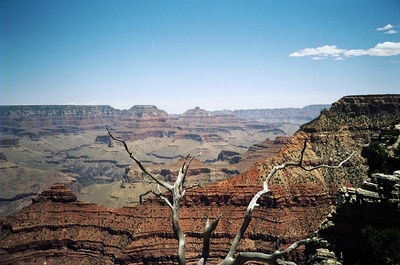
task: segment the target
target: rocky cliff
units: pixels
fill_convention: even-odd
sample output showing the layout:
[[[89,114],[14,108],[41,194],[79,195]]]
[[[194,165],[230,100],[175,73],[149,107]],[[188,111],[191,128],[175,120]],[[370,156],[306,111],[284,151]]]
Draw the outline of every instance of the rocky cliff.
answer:
[[[368,176],[359,187],[345,187],[340,190],[337,201],[337,206],[329,215],[327,219],[320,227],[319,236],[323,238],[327,249],[320,249],[312,259],[324,261],[318,256],[322,253],[330,255],[324,256],[339,265],[338,260],[345,264],[361,264],[365,265],[374,264],[400,264],[400,253],[398,249],[400,242],[400,188],[400,125],[399,120],[394,119],[391,125],[382,127],[379,133],[372,135],[370,143],[363,148],[362,155],[367,158],[369,167]],[[314,264],[325,264],[316,261]]]
[[[393,175],[388,175],[380,173],[375,173],[358,188],[344,188],[340,190],[336,209],[330,213],[327,219],[321,226],[319,232],[319,236],[327,241],[329,247],[344,264],[399,264],[400,258],[398,249],[400,230],[400,171],[396,171]]]
[[[356,189],[360,187],[368,175],[367,158],[362,157],[362,151],[373,135],[378,134],[382,128],[386,128],[400,122],[400,95],[377,95],[344,97],[334,104],[329,111],[325,111],[315,120],[303,126],[285,147],[277,155],[258,162],[244,173],[224,181],[201,188],[190,189],[185,195],[181,211],[182,228],[187,238],[187,255],[189,264],[195,264],[201,252],[201,238],[206,216],[214,218],[222,212],[223,216],[211,240],[211,263],[218,261],[227,253],[231,241],[241,223],[244,212],[250,199],[260,188],[261,183],[273,166],[288,161],[298,161],[305,138],[310,139],[304,155],[304,165],[327,164],[333,166],[354,152],[353,157],[338,170],[319,170],[308,172],[290,168],[279,172],[270,182],[271,194],[260,199],[259,205],[254,212],[251,224],[240,244],[240,251],[272,251],[278,236],[284,246],[315,231],[335,205],[340,188],[344,186]],[[174,264],[176,260],[176,241],[168,224],[170,215],[168,207],[159,201],[150,198],[144,204],[118,209],[105,208],[94,204],[75,201],[38,200],[18,213],[1,219],[0,258],[5,264],[24,264],[37,262],[51,264],[83,264],[87,263],[120,264]],[[303,262],[304,256],[301,249],[287,259]]]

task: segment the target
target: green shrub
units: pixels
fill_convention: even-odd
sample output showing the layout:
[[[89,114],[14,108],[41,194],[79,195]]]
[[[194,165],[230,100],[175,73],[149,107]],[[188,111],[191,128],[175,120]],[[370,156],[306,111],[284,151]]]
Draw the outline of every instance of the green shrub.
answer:
[[[362,234],[365,240],[364,239],[365,244],[361,248],[362,253],[361,258],[361,264],[365,265],[374,264],[391,265],[400,264],[400,227],[392,227],[380,228],[369,225],[362,229]]]

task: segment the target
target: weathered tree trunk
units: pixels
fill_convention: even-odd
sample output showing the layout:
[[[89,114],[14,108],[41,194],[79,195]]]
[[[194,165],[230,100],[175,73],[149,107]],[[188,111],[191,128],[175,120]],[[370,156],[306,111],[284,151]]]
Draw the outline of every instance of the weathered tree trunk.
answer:
[[[287,162],[274,167],[266,177],[263,183],[263,189],[257,192],[249,203],[242,223],[235,237],[232,242],[228,253],[223,261],[218,265],[241,265],[249,261],[255,261],[273,264],[295,264],[292,262],[282,260],[280,259],[289,254],[301,245],[305,245],[314,242],[318,242],[319,238],[310,238],[297,241],[283,251],[277,250],[273,254],[268,254],[257,252],[237,252],[237,248],[249,225],[252,217],[252,213],[254,209],[258,204],[257,202],[261,196],[270,192],[269,187],[269,181],[278,171],[288,167],[298,167],[306,171],[311,171],[320,168],[328,168],[335,169],[341,167],[345,162],[349,160],[354,153],[349,156],[336,166],[320,165],[313,167],[307,167],[303,166],[304,153],[307,146],[307,141],[306,139],[298,162]],[[185,254],[186,246],[186,239],[180,225],[180,202],[184,195],[187,189],[192,187],[184,187],[185,178],[191,163],[194,157],[187,156],[180,170],[177,178],[173,185],[165,182],[147,170],[137,158],[130,152],[126,142],[122,139],[115,137],[107,130],[111,138],[122,143],[129,155],[138,165],[142,171],[146,174],[155,182],[170,192],[172,196],[172,203],[160,191],[156,192],[152,190],[150,192],[164,200],[171,210],[172,214],[172,224],[174,233],[178,241],[178,259],[179,265],[186,265],[186,260]],[[210,225],[208,217],[207,219],[203,239],[203,250],[198,265],[205,265],[209,256],[210,246],[210,236],[215,229],[222,215],[219,215]]]

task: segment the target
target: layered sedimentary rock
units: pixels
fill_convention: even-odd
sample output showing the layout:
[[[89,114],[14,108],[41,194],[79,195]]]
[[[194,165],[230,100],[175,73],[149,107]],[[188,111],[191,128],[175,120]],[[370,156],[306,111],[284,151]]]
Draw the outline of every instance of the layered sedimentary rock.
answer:
[[[10,137],[7,137],[0,139],[0,147],[18,147],[19,145],[19,139],[17,138]]]
[[[193,116],[208,117],[212,115],[206,110],[202,109],[198,106],[193,109],[190,109],[183,113],[182,116],[184,117],[189,116]]]
[[[159,109],[154,105],[135,105],[130,109],[126,111],[123,113],[129,116],[144,117],[168,117],[168,113],[165,111]]]
[[[132,150],[143,162],[158,165],[174,163],[189,153],[194,154],[201,153],[200,160],[208,164],[212,173],[212,163],[218,162],[218,154],[222,151],[231,151],[242,153],[250,146],[276,134],[269,132],[275,126],[246,121],[234,116],[215,116],[199,108],[189,110],[180,117],[172,116],[152,105],[136,105],[128,110],[117,110],[109,106],[63,106],[51,105],[49,106],[0,106],[0,148],[9,161],[0,163],[3,178],[0,183],[4,190],[0,195],[0,216],[9,214],[27,204],[33,195],[57,182],[69,183],[69,178],[74,178],[81,186],[91,188],[95,185],[111,185],[121,181],[125,170],[132,162],[125,154],[121,145],[112,141],[106,131],[108,127],[115,136],[124,138]],[[233,174],[210,174],[208,178],[216,176],[215,181]],[[227,170],[235,173],[236,168]],[[22,201],[15,198],[26,198]],[[23,177],[24,181],[18,179]]]
[[[302,124],[311,120],[319,114],[322,109],[329,109],[331,105],[311,105],[301,108],[291,108],[269,109],[258,109],[240,110],[228,111],[230,110],[217,111],[211,112],[214,114],[232,114],[247,120],[249,120],[270,123],[282,123],[282,122],[302,125]]]
[[[170,213],[168,207],[156,201],[150,201],[146,204],[118,209],[110,209],[87,203],[71,200],[70,191],[57,186],[35,198],[33,204],[17,214],[1,219],[0,258],[4,264],[28,264],[32,263],[63,264],[83,264],[87,263],[106,264],[176,264],[176,242],[170,225]],[[194,264],[198,259],[201,252],[202,236],[206,216],[213,218],[222,213],[224,217],[212,238],[212,252],[210,261],[215,262],[224,256],[234,233],[240,224],[247,204],[258,187],[243,185],[238,195],[234,190],[216,187],[190,192],[183,203],[181,213],[181,225],[187,236],[189,264]],[[299,219],[289,215],[289,210],[282,207],[279,196],[262,200],[260,210],[254,214],[255,219],[241,245],[239,250],[272,250],[277,236],[286,232],[282,224],[288,222],[292,225],[288,232],[291,240],[299,239],[304,232]],[[292,210],[304,213],[311,219],[323,217],[318,206],[307,210],[292,201]],[[311,200],[320,200],[314,194]],[[287,245],[287,236],[282,242]],[[263,231],[273,231],[269,235]],[[322,195],[321,200],[326,196]]]
[[[339,170],[323,169],[305,172],[297,168],[289,168],[278,172],[270,181],[271,194],[262,197],[259,202],[260,206],[255,209],[250,226],[239,246],[239,250],[268,252],[273,250],[278,236],[284,246],[304,237],[316,230],[335,205],[337,196],[341,187],[346,186],[356,189],[360,187],[368,174],[367,158],[362,157],[362,149],[382,127],[387,127],[400,120],[400,95],[360,97],[345,97],[334,104],[330,110],[322,113],[319,118],[304,126],[277,155],[258,162],[243,174],[202,188],[195,188],[188,190],[182,202],[181,215],[181,225],[187,239],[187,257],[190,265],[196,263],[201,252],[202,236],[206,215],[212,219],[220,214],[224,214],[211,240],[210,263],[220,261],[227,252],[231,241],[240,225],[248,203],[252,197],[262,186],[262,182],[273,166],[289,161],[299,161],[305,138],[309,140],[304,155],[303,165],[310,166],[321,164],[336,165],[354,152],[352,156]],[[38,202],[13,215],[1,219],[0,258],[6,264],[20,264],[38,262],[50,264],[86,263],[125,264],[175,264],[177,244],[170,226],[170,213],[168,207],[159,200],[148,198],[144,204],[118,209],[111,209],[80,201],[58,202],[50,200]],[[304,259],[301,249],[288,258],[301,261]],[[378,107],[370,108],[368,102]],[[368,110],[357,110],[357,106]],[[352,111],[343,113],[343,109]]]
[[[105,105],[93,106],[65,105],[39,105],[35,106],[29,105],[23,106],[0,106],[1,120],[0,132],[11,134],[18,136],[27,136],[35,138],[47,135],[66,133],[76,133],[84,131],[102,128],[111,123],[121,115],[121,111]]]

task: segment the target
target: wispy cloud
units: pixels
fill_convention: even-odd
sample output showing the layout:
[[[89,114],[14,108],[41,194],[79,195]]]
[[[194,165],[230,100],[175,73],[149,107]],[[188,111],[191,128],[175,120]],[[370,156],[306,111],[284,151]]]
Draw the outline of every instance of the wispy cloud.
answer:
[[[383,43],[379,43],[374,47],[366,50],[362,49],[356,49],[348,50],[339,48],[335,45],[326,45],[321,47],[313,48],[306,48],[295,52],[289,55],[291,57],[301,57],[312,56],[311,60],[319,60],[328,58],[332,57],[336,60],[341,60],[346,57],[371,56],[393,56],[400,55],[400,42],[385,42]]]
[[[313,57],[312,60],[322,60],[326,59],[326,57],[322,57],[318,56],[317,57]]]
[[[295,57],[312,56],[323,57],[339,55],[346,51],[347,50],[338,49],[336,45],[325,45],[325,46],[314,48],[308,48],[301,50],[300,50],[289,55],[290,56]]]
[[[382,34],[395,34],[399,32],[394,29],[396,27],[390,24],[387,24],[387,25],[383,27],[377,28],[378,31],[386,31]]]
[[[389,30],[393,28],[393,25],[389,24],[386,25],[386,26],[379,28],[376,29],[379,31],[384,31]]]
[[[386,34],[395,34],[399,32],[397,31],[392,29],[390,30],[389,30],[383,33]]]

